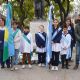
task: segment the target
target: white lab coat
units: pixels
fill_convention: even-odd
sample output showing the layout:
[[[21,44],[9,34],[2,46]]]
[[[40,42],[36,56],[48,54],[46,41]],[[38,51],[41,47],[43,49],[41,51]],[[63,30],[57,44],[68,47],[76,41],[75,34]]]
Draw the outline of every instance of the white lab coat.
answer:
[[[15,36],[14,39],[14,43],[15,49],[20,49],[21,37],[22,35],[21,30],[18,30],[18,31]],[[13,34],[15,32],[13,29]]]
[[[20,48],[22,53],[29,53],[33,52],[33,44],[32,33],[31,35],[30,31],[26,37],[30,40],[31,44],[30,44],[25,40],[23,36],[22,35],[21,44],[21,48]]]
[[[69,57],[71,57],[71,47],[70,46],[71,46],[71,35],[70,34],[68,34],[65,36],[64,33],[62,34],[62,39],[61,39],[61,55],[63,55],[66,54],[66,57],[68,59]],[[64,40],[64,38],[68,41],[67,42]],[[66,50],[63,49],[66,47]],[[63,37],[64,37],[64,38]]]

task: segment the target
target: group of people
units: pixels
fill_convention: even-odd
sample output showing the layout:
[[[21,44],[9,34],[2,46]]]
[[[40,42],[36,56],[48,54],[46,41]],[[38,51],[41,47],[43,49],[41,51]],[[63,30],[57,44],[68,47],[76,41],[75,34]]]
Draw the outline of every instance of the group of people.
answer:
[[[58,19],[54,19],[53,21],[52,30],[52,42],[51,40],[52,48],[52,52],[49,64],[51,65],[50,69],[53,70],[58,70],[59,60],[60,59],[61,59],[62,67],[62,69],[67,68],[65,69],[69,69],[69,63],[72,59],[73,48],[75,45],[76,43],[76,61],[74,69],[78,69],[80,56],[80,33],[79,29],[80,25],[80,23],[79,21],[75,27],[75,31],[74,28],[74,27],[73,23],[72,23],[70,18],[66,18],[66,23],[61,26],[59,26],[59,22]],[[32,68],[31,58],[33,53],[33,41],[32,34],[30,32],[29,26],[25,26],[23,27],[23,31],[22,31],[16,27],[18,26],[18,25],[16,21],[13,21],[12,26],[12,30],[14,42],[14,46],[15,50],[14,56],[9,57],[6,61],[7,68],[11,68],[12,71],[18,69],[16,65],[19,63],[18,60],[19,52],[23,53],[22,54],[22,69],[24,69],[26,67],[25,62],[26,64],[26,60],[27,60],[29,68]],[[36,51],[38,55],[38,66],[45,66],[46,64],[46,52],[47,54],[46,46],[47,42],[46,44],[47,35],[45,31],[44,30],[44,26],[42,25],[39,26],[39,31],[36,33],[35,34]],[[3,55],[4,45],[4,41],[5,25],[5,20],[6,19],[2,18],[0,20],[0,55],[1,69],[5,68],[5,62],[3,60]],[[78,17],[78,20],[80,20],[80,14]]]

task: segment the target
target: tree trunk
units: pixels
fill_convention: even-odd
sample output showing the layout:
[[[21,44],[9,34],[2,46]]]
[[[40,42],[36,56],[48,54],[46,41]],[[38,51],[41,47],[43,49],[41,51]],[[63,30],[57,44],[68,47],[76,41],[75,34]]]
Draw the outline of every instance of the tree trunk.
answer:
[[[64,0],[63,1],[63,2],[60,0],[53,0],[57,2],[54,3],[57,3],[60,9],[60,13],[61,23],[64,23],[66,19],[66,17],[67,17],[69,12],[70,2],[69,0],[65,0],[67,1],[66,5],[67,3],[67,9],[66,11],[62,4],[66,1]]]

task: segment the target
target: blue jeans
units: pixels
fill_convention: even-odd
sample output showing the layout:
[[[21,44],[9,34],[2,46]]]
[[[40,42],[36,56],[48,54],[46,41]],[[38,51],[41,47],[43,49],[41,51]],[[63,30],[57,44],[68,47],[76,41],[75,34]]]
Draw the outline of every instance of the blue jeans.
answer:
[[[80,42],[77,42],[76,45],[76,64],[78,64],[79,66],[80,56]]]
[[[11,67],[13,67],[13,66],[18,64],[18,60],[19,50],[17,49],[15,49],[15,53],[14,56],[11,57]]]

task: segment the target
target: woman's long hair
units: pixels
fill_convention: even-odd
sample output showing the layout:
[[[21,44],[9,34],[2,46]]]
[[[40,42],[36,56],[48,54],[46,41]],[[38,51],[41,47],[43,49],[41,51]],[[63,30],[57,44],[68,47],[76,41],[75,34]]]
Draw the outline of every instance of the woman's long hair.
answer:
[[[74,27],[74,25],[71,20],[71,17],[67,17],[66,20],[66,21],[69,20],[70,22],[70,26],[73,27]]]

